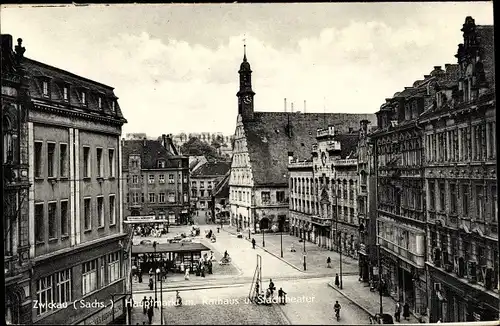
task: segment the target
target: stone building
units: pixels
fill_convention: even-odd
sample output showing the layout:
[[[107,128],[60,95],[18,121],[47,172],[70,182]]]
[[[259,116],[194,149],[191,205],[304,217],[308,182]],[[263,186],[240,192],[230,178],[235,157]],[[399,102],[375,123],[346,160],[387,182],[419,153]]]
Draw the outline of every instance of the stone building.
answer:
[[[29,81],[29,106],[27,132],[29,172],[29,249],[31,283],[27,290],[33,304],[28,305],[31,311],[26,315],[30,324],[78,324],[110,323],[112,319],[124,317],[124,303],[127,279],[126,254],[125,249],[130,240],[122,225],[122,199],[120,158],[121,154],[120,138],[124,119],[112,87],[100,83],[22,56],[19,60]],[[106,305],[90,309],[74,309],[72,303],[81,300],[102,302]],[[114,300],[112,309],[110,300]]]
[[[28,148],[28,124],[27,117],[30,103],[27,91],[29,86],[25,70],[20,64],[24,51],[20,39],[14,53],[12,35],[1,35],[1,91],[3,151],[2,155],[3,207],[3,224],[5,299],[5,322],[11,324],[30,324],[32,299],[30,291],[30,270],[29,213],[28,206],[30,185],[28,178],[29,165]]]
[[[373,266],[377,266],[377,250],[376,245],[377,241],[376,226],[377,211],[376,184],[376,179],[374,173],[373,147],[369,139],[368,134],[370,130],[368,120],[364,120],[360,122],[359,139],[357,149],[358,182],[357,197],[357,208],[359,228],[359,247],[358,251],[360,278],[363,282],[367,282],[373,277]]]
[[[324,248],[340,251],[339,243],[342,245],[342,254],[357,258],[358,228],[356,209],[356,195],[358,179],[357,174],[357,160],[351,157],[356,156],[356,149],[358,137],[357,133],[345,134],[336,134],[334,125],[324,129],[318,129],[316,133],[317,143],[312,145],[312,159],[301,161],[292,157],[288,166],[290,179],[290,212],[291,234],[315,243]]]
[[[289,204],[288,169],[289,157],[310,158],[312,145],[316,140],[316,136],[313,131],[332,124],[341,133],[348,132],[349,128],[356,129],[359,121],[365,119],[373,121],[375,117],[371,114],[345,114],[331,113],[327,114],[291,112],[282,112],[262,112],[254,111],[254,97],[255,93],[252,89],[252,71],[245,54],[239,70],[238,113],[234,142],[230,181],[231,224],[240,228],[250,228],[256,230],[282,229],[287,231]]]
[[[213,190],[219,182],[223,179],[225,175],[230,169],[231,163],[220,161],[218,162],[207,162],[191,172],[191,196],[195,198],[196,208],[199,209],[206,210],[211,209],[212,193]]]
[[[498,210],[496,164],[496,110],[493,41],[493,26],[476,26],[473,18],[467,17],[463,26],[463,44],[459,45],[457,55],[458,62],[457,73],[453,78],[435,81],[436,92],[432,104],[420,118],[420,125],[424,132],[425,148],[425,188],[427,192],[426,210],[427,224],[427,265],[429,276],[428,288],[430,313],[430,321],[456,322],[498,320],[499,292]]]
[[[160,223],[159,227],[167,227],[173,225],[185,224],[189,222],[190,214],[189,169],[189,161],[188,157],[177,155],[175,148],[170,138],[164,135],[162,141],[154,140],[124,140],[122,162],[123,176],[125,181],[124,192],[125,196],[124,207],[124,215],[128,221],[143,219],[145,222]],[[157,220],[162,222],[153,222]]]

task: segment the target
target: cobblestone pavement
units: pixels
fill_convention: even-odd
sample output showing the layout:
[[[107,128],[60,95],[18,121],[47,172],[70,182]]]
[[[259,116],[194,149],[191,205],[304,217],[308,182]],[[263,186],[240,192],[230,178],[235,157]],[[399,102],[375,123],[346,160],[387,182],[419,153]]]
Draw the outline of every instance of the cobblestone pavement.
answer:
[[[306,273],[328,274],[335,275],[335,273],[340,273],[340,257],[339,253],[322,248],[311,242],[306,242]],[[304,242],[299,242],[299,238],[285,234],[284,233],[282,237],[283,245],[283,260],[297,269],[303,271],[303,252]],[[256,246],[281,259],[281,237],[279,233],[267,233],[264,235],[265,247],[262,247],[262,234],[254,234],[250,236],[256,240]],[[343,268],[342,275],[358,275],[359,272],[358,261],[349,257],[343,256],[342,259]],[[236,229],[232,227],[227,227],[223,230],[232,234],[236,234]],[[329,256],[332,261],[331,268],[327,268],[326,261]],[[290,249],[293,243],[296,252],[291,252]],[[248,240],[248,233],[243,233],[243,236]]]
[[[325,325],[338,323],[334,320],[333,305],[337,299],[342,307],[340,324],[367,324],[369,320],[368,314],[328,286],[328,280],[323,278],[315,278],[317,279],[280,281],[275,282],[276,288],[282,287],[287,294],[287,305],[275,305],[267,306],[251,304],[246,300],[250,284],[213,289],[195,290],[184,290],[179,292],[184,302],[182,307],[172,306],[175,299],[175,291],[164,291],[163,296],[164,307],[163,311],[165,325],[197,324],[221,324],[225,325],[232,324],[259,324],[263,325],[302,324]],[[132,324],[141,323],[147,320],[147,316],[143,315],[141,308],[134,308]],[[159,324],[160,311],[158,307],[155,311],[153,324]],[[143,295],[136,294],[133,299],[139,303]],[[267,283],[262,285],[267,287]]]
[[[373,315],[380,312],[380,297],[378,292],[371,292],[369,288],[365,283],[359,282],[357,277],[353,276],[346,276],[343,280],[343,289],[341,290],[333,284],[335,283],[330,281],[329,286],[333,288],[350,301],[356,304],[368,314]],[[383,296],[382,299],[383,312],[390,314],[394,317],[395,306],[396,302],[392,298]],[[401,316],[401,323],[420,323],[412,314],[407,322]]]

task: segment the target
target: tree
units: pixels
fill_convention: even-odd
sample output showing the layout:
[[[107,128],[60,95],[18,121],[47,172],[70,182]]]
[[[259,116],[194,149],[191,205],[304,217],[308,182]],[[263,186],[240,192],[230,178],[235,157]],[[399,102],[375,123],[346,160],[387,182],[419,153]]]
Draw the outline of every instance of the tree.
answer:
[[[215,160],[213,159],[221,160],[224,158],[219,155],[216,149],[212,146],[202,141],[197,138],[191,138],[181,146],[181,151],[184,155],[195,156],[205,156],[209,160]]]

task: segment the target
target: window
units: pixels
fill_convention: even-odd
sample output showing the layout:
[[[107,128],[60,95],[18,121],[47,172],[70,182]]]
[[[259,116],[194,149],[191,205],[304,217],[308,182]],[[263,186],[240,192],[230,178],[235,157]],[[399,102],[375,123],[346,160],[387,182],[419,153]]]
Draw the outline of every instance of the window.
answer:
[[[175,193],[171,192],[168,195],[168,202],[171,203],[175,202]]]
[[[462,186],[462,216],[465,217],[469,217],[470,202],[469,185],[467,184],[463,185]]]
[[[261,195],[261,199],[263,203],[269,203],[270,201],[270,192],[262,192]]]
[[[120,261],[119,252],[114,252],[116,253],[109,254],[108,273],[109,281],[110,283],[120,279]]]
[[[55,302],[62,303],[71,302],[71,269],[66,269],[55,274],[56,287],[55,296]]]
[[[35,204],[35,232],[35,236],[36,242],[44,242],[45,238],[44,221],[44,205],[45,204],[41,203],[39,204]]]
[[[98,223],[98,227],[103,227],[104,225],[104,199],[101,195],[100,197],[97,197],[97,205]]]
[[[169,183],[172,184],[174,183],[174,175],[173,174],[169,174]]]
[[[66,237],[69,233],[68,220],[68,200],[64,200],[60,202],[60,215],[61,231],[61,235]]]
[[[60,146],[59,156],[60,156],[59,164],[60,172],[60,177],[67,177],[68,175],[68,161],[67,144],[61,143]]]
[[[37,281],[37,298],[38,302],[37,315],[39,316],[47,313],[50,309],[48,304],[53,302],[52,296],[53,292],[52,275],[51,276],[43,277]]]
[[[138,182],[138,176],[137,175],[133,175],[132,178],[132,182],[133,184],[137,184]]]
[[[484,217],[484,191],[483,186],[477,185],[476,188],[476,196],[477,200],[476,205],[476,217],[477,219],[482,220]]]
[[[132,196],[132,200],[134,204],[138,203],[139,201],[139,194],[137,193],[133,193]]]
[[[94,291],[97,289],[97,260],[93,260],[83,264],[82,269],[82,295],[85,295]]]
[[[183,183],[187,183],[188,181],[187,175],[183,175]],[[215,184],[214,185],[215,187]]]
[[[49,239],[55,239],[57,236],[56,212],[57,204],[56,202],[49,202],[48,205],[48,219],[49,235]]]
[[[84,176],[85,178],[89,178],[91,174],[90,169],[90,147],[83,146],[84,163],[84,167],[83,165],[84,172]]]
[[[113,100],[111,104],[112,104],[112,105],[111,109],[113,113],[114,113],[116,109],[115,106],[115,101]]]
[[[48,177],[55,177],[55,156],[55,143],[47,143],[47,159],[48,173]]]
[[[165,183],[165,175],[159,175],[159,183]]]
[[[43,89],[43,96],[48,97],[49,93],[49,85],[47,81],[43,81],[42,83]]]
[[[197,193],[196,189],[192,189],[191,192],[191,197],[194,198],[195,198]]]
[[[158,198],[159,203],[165,203],[165,193],[159,193]]]
[[[212,189],[212,182],[211,181],[207,181],[207,189],[210,189],[208,190]]]
[[[192,188],[196,188],[197,186],[196,185],[196,181],[192,181],[192,185],[191,186]]]
[[[446,199],[445,184],[443,183],[439,183],[439,195],[440,201],[439,203],[440,207],[440,211],[445,211],[446,207]]]
[[[158,160],[157,163],[157,167],[160,168],[165,168],[165,164],[166,165],[164,160]]]
[[[491,210],[490,215],[491,213],[491,221],[495,223],[497,222],[498,210],[497,192],[497,188],[496,186],[492,186],[491,189],[491,193],[493,198],[490,200]]]
[[[155,203],[155,199],[156,195],[155,193],[149,193],[149,202],[151,203]]]
[[[109,177],[115,177],[115,160],[114,149],[108,149],[108,153],[109,169]]]
[[[205,190],[200,190],[200,197],[204,197],[205,195]]]
[[[101,109],[102,109],[102,98],[100,97],[98,97],[98,108]]]
[[[99,279],[100,287],[103,288],[105,287],[106,283],[105,267],[106,265],[106,256],[102,256],[101,258],[100,256],[100,268]]]
[[[188,202],[188,194],[186,191],[183,195],[183,200],[185,203]]]
[[[97,167],[97,177],[101,177],[103,176],[102,161],[102,152],[103,152],[102,148],[96,148]]]
[[[204,189],[204,181],[200,181],[199,184],[200,182],[200,189]]]
[[[116,210],[115,199],[115,195],[113,194],[114,195],[109,195],[109,224],[111,225],[115,225],[116,223]]]
[[[277,202],[282,203],[285,201],[285,192],[283,191],[278,191],[276,192]]]
[[[430,181],[429,181],[429,209],[431,210],[435,210],[435,183]]]
[[[149,177],[148,181],[150,185],[151,184],[154,184],[155,180],[155,176],[150,174]]]
[[[450,186],[450,213],[455,214],[457,213],[457,199],[458,199],[456,186],[457,185],[452,183],[452,184],[448,185]]]
[[[81,94],[81,103],[84,105],[86,105],[87,101],[86,99],[86,95],[85,91],[82,91]]]
[[[69,99],[69,90],[67,86],[63,87],[63,99],[66,101],[70,100]]]
[[[91,228],[91,198],[85,198],[84,201],[84,230],[90,230]]]
[[[145,201],[145,197],[144,193],[141,193],[141,202],[144,203]]]

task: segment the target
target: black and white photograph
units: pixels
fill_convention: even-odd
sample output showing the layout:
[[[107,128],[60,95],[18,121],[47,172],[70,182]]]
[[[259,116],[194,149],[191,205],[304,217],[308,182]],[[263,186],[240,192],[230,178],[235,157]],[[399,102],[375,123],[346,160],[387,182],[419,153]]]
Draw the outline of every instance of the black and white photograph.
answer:
[[[493,1],[403,2],[367,2],[96,4],[5,4],[0,6],[4,288],[4,325],[346,325],[401,324],[498,325],[500,319],[495,68]]]

